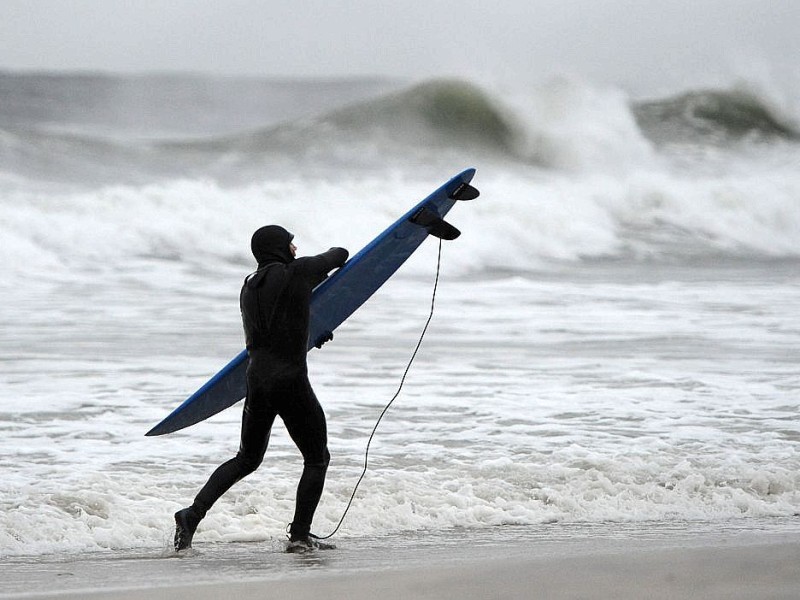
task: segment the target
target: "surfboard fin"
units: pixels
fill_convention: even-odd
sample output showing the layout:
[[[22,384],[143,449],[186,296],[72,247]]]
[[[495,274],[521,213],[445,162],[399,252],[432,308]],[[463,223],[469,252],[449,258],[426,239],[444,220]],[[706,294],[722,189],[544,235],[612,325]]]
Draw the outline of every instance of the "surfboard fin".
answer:
[[[450,198],[456,200],[472,200],[478,197],[481,193],[477,189],[467,183],[461,183],[449,196]]]
[[[426,229],[431,236],[446,240],[453,240],[460,236],[461,232],[457,228],[443,220],[441,216],[433,210],[423,207],[412,216],[410,221]]]

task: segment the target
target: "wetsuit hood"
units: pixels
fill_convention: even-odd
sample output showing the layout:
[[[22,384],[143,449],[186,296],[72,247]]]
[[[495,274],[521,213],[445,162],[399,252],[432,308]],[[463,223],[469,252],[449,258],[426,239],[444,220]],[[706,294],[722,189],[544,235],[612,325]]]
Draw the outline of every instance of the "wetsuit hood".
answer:
[[[283,227],[276,225],[269,225],[259,228],[253,235],[251,241],[251,250],[258,263],[259,268],[271,263],[276,262],[287,264],[295,260],[290,251],[289,246],[294,236]]]

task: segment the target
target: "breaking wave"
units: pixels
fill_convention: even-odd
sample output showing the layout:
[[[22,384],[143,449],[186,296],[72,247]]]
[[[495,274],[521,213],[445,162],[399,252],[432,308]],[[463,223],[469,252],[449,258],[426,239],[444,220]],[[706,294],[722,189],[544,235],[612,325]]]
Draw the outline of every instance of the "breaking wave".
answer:
[[[639,125],[646,134],[656,141],[680,141],[718,143],[727,143],[744,138],[762,140],[778,138],[795,141],[800,140],[800,131],[798,124],[752,92],[744,90],[707,90],[690,92],[670,98],[636,104],[634,110]]]
[[[435,80],[369,95],[334,109],[246,131],[206,137],[136,137],[79,126],[56,125],[40,115],[35,120],[0,118],[0,192],[2,261],[7,270],[88,268],[104,257],[117,260],[130,256],[249,262],[247,250],[230,242],[263,218],[291,224],[304,239],[324,244],[332,231],[348,231],[350,247],[360,247],[411,203],[463,168],[475,166],[482,200],[454,217],[455,225],[482,233],[471,244],[465,271],[537,268],[543,261],[617,259],[669,261],[716,257],[796,260],[800,251],[800,190],[798,130],[791,118],[751,92],[697,91],[656,101],[634,102],[619,90],[601,89],[562,78],[522,92],[491,90],[460,80]],[[293,93],[314,93],[300,85]],[[94,236],[84,235],[89,222]]]
[[[661,100],[633,102],[618,91],[597,89],[574,81],[556,80],[522,93],[486,89],[462,80],[433,80],[345,105],[325,112],[244,131],[206,137],[133,137],[58,126],[46,121],[25,123],[9,118],[0,121],[0,174],[36,180],[77,182],[82,184],[141,183],[163,178],[202,177],[241,181],[284,174],[289,170],[385,169],[388,163],[398,168],[488,162],[566,170],[613,170],[637,165],[662,143],[679,142],[719,147],[748,141],[763,142],[773,140],[792,143],[800,140],[798,125],[750,91],[694,91]]]
[[[283,149],[287,147],[308,146],[314,143],[336,140],[354,142],[361,140],[383,141],[393,144],[436,144],[442,146],[466,142],[507,152],[512,151],[515,134],[514,128],[493,98],[479,87],[465,82],[452,80],[427,82],[403,91],[370,101],[345,107],[313,120],[287,124],[244,135],[211,142],[209,147],[226,147],[258,152]]]

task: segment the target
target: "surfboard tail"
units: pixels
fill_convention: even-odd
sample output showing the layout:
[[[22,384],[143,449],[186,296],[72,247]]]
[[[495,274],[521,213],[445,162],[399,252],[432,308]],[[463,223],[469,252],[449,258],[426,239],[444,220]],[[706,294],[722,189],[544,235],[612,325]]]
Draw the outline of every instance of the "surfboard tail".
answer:
[[[430,235],[445,240],[453,240],[459,237],[462,233],[458,229],[451,224],[445,221],[441,215],[434,209],[427,206],[423,206],[411,217],[410,221],[426,229]],[[467,182],[463,182],[448,195],[450,199],[463,201],[472,200],[478,197],[481,193]]]
[[[466,201],[476,199],[480,194],[479,190],[472,186],[468,183],[464,182],[455,189],[450,195],[451,199]]]
[[[425,207],[423,207],[414,215],[410,219],[412,222],[425,228],[429,234],[435,237],[446,240],[453,240],[459,237],[461,233],[458,229],[451,224],[447,222],[436,212]]]

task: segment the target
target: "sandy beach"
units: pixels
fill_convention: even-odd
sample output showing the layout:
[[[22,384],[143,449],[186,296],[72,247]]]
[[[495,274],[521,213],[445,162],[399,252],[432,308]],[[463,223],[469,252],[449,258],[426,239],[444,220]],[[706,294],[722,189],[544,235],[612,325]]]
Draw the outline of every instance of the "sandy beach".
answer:
[[[794,533],[778,533],[774,531],[742,535],[706,534],[673,536],[671,540],[658,536],[634,535],[629,538],[580,539],[574,536],[537,544],[530,539],[506,548],[485,539],[467,547],[459,540],[417,547],[417,553],[409,552],[413,545],[376,547],[368,558],[358,555],[370,551],[358,543],[348,542],[339,550],[302,556],[282,554],[280,544],[214,544],[181,560],[166,557],[82,555],[78,557],[3,563],[3,571],[12,578],[19,578],[19,593],[0,593],[0,598],[33,598],[134,600],[235,598],[242,600],[265,598],[317,599],[322,598],[374,599],[567,599],[596,598],[651,599],[697,598],[708,599],[795,599],[800,597],[800,538]],[[392,567],[392,554],[398,559]]]

